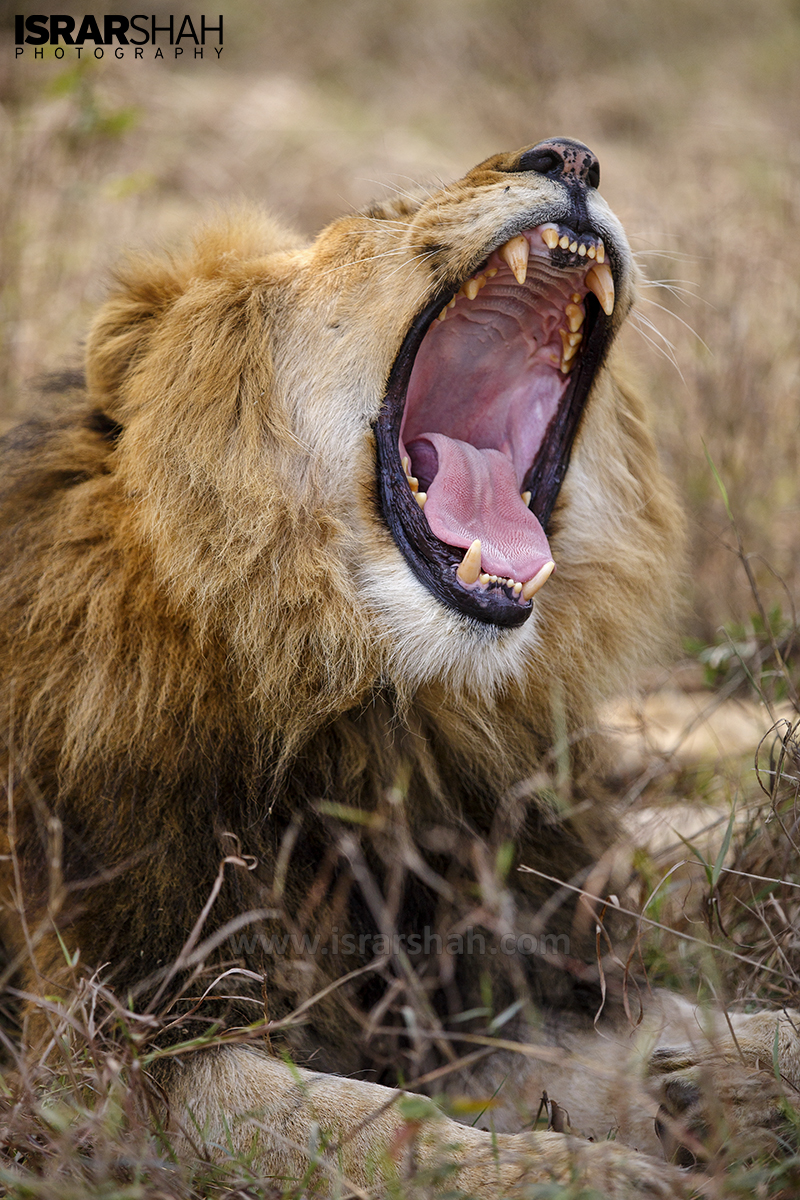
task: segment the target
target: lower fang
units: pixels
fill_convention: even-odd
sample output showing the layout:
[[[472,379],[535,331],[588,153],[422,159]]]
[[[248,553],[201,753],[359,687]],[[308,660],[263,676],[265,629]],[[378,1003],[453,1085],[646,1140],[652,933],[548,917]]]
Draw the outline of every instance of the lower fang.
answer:
[[[481,573],[481,543],[479,539],[475,539],[466,552],[462,561],[458,567],[456,573],[461,582],[466,585],[471,585],[477,582]]]
[[[555,569],[555,563],[551,561],[543,566],[533,578],[524,584],[521,590],[521,594],[524,601],[530,601],[533,597],[547,581]]]

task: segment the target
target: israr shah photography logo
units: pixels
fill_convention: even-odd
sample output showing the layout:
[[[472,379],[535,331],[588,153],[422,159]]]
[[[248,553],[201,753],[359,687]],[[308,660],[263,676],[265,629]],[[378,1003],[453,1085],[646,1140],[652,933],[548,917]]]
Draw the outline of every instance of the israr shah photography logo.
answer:
[[[230,938],[228,944],[234,954],[252,955],[258,952],[270,957],[336,956],[366,958],[380,958],[390,955],[463,955],[570,955],[570,938],[563,934],[505,934],[496,940],[471,927],[461,932],[453,932],[444,936],[426,927],[417,932],[386,935],[376,933],[340,933],[336,926],[324,940],[320,935],[285,933],[269,935],[262,932],[238,934]]]
[[[223,50],[223,17],[200,15],[161,16],[137,14],[132,16],[114,15],[72,17],[68,15],[19,15],[15,16],[15,58],[56,58],[89,56],[99,59],[108,54],[116,58],[149,59],[187,59],[220,58]]]

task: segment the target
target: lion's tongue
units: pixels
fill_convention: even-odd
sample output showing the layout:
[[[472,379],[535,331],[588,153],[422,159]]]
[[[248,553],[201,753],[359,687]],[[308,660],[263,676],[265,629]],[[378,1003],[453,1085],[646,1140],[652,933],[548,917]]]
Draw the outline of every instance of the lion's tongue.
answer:
[[[434,534],[446,544],[467,549],[476,538],[481,540],[481,564],[484,572],[523,581],[533,578],[552,557],[547,539],[539,522],[522,500],[513,464],[507,456],[495,449],[478,449],[470,444],[439,433],[425,433],[407,447],[417,474],[429,480],[424,513]]]

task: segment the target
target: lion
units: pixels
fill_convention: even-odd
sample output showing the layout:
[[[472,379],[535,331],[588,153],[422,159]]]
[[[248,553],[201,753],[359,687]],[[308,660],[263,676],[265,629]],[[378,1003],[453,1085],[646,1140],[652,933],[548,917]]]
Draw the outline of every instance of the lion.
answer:
[[[156,1080],[176,1139],[241,1150],[268,1176],[315,1180],[316,1190],[382,1191],[394,1181],[488,1197],[523,1193],[537,1183],[578,1181],[610,1197],[684,1195],[684,1177],[663,1159],[639,1092],[607,1068],[625,1039],[603,1043],[591,1029],[602,991],[592,921],[576,907],[569,887],[610,888],[616,819],[605,791],[597,708],[666,645],[678,605],[683,535],[682,512],[659,465],[645,404],[613,345],[636,296],[637,270],[620,224],[600,196],[598,159],[582,143],[559,137],[487,159],[451,185],[394,199],[334,222],[309,243],[262,214],[242,210],[202,231],[186,253],[132,259],[121,271],[87,338],[84,372],[52,412],[23,424],[3,441],[2,562],[3,725],[10,826],[3,852],[2,937],[28,997],[27,1035],[34,1054],[49,1044],[54,998],[67,995],[77,958],[141,1011],[166,1014],[163,1037],[208,1037],[206,1049],[162,1062]],[[696,1142],[705,1121],[696,1077],[713,1059],[735,1073],[731,1036],[748,1063],[749,1114],[768,1126],[779,1100],[751,1080],[779,1046],[786,1076],[799,1076],[793,1017],[760,1014],[708,1045],[657,1046],[649,1069],[661,1082],[661,1139],[680,1160],[682,1113]],[[430,1103],[411,1110],[398,1084],[441,1080],[478,1098],[506,1088],[487,1120],[463,1124]],[[548,1085],[576,1131],[519,1129]],[[587,1060],[599,1066],[586,1095]]]

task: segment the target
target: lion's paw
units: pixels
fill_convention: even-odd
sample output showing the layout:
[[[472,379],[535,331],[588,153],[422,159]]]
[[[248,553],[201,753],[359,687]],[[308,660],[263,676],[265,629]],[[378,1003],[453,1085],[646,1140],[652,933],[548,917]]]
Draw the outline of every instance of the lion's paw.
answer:
[[[732,1149],[739,1158],[774,1150],[779,1144],[781,1131],[786,1125],[786,1102],[797,1096],[800,1085],[800,1013],[793,1010],[731,1015],[729,1024],[707,1036],[694,1038],[691,1044],[662,1047],[654,1051],[649,1064],[650,1081],[661,1104],[655,1127],[668,1159],[682,1166],[697,1166]]]

